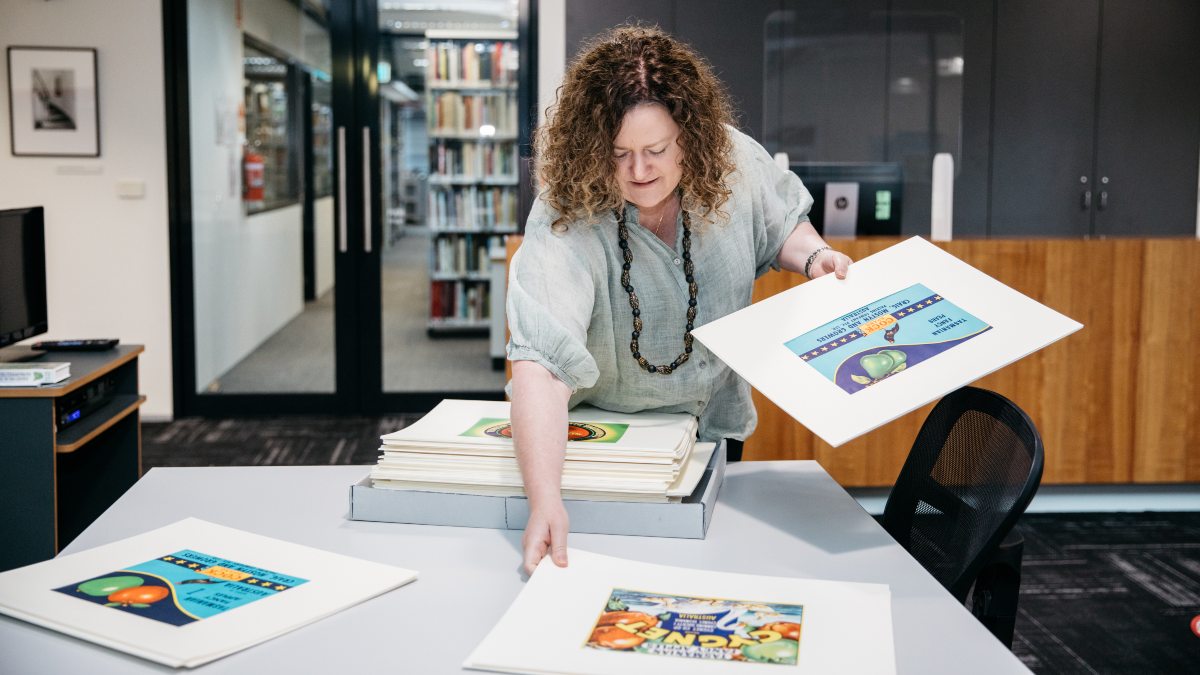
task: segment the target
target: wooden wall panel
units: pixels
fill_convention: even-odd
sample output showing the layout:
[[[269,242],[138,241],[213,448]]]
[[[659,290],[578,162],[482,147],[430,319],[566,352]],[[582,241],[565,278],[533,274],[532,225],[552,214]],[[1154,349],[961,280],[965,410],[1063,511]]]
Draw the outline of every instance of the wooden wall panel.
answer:
[[[1200,347],[1196,346],[1200,338],[1200,241],[1152,240],[1145,244],[1140,312],[1141,338],[1137,352],[1135,427],[1134,441],[1136,449],[1132,478],[1137,482],[1200,482]]]
[[[1200,350],[1193,345],[1200,337],[1200,239],[1027,240],[958,240],[940,245],[954,255],[1012,287],[1083,323],[1086,328],[975,383],[1011,398],[1029,414],[1041,432],[1046,449],[1045,484],[1200,482]],[[842,447],[830,448],[757,392],[753,393],[760,423],[744,449],[746,460],[817,459],[843,486],[890,486],[893,482],[932,403]],[[804,281],[800,274],[769,273],[756,282],[754,300],[759,301]],[[835,242],[839,248],[858,260],[898,241],[879,238]],[[518,242],[510,238],[510,257]]]
[[[1136,358],[1140,322],[1126,319],[1138,315],[1142,297],[1142,240],[966,240],[940,244],[944,249],[1010,286],[1084,323],[1086,329],[977,381],[976,385],[1004,394],[1023,408],[1037,424],[1047,450],[1044,483],[1107,483],[1132,481]],[[926,406],[836,450],[815,438],[768,401],[759,405],[759,430],[746,445],[746,459],[816,458],[844,486],[884,486],[892,484],[931,405]],[[795,275],[773,274],[759,280],[755,299],[778,293],[797,281]],[[858,240],[838,245],[856,260],[883,248],[896,240]]]

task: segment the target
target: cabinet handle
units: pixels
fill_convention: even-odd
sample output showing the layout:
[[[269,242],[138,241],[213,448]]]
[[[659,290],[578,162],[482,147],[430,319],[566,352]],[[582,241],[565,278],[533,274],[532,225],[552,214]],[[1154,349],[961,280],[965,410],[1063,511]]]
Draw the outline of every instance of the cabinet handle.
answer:
[[[1082,209],[1086,210],[1090,209],[1092,200],[1092,194],[1090,190],[1084,190],[1082,194]]]
[[[1102,210],[1106,208],[1108,199],[1108,192],[1105,190],[1100,192],[1099,199],[1098,209]]]
[[[339,126],[337,132],[337,164],[338,186],[338,230],[339,252],[343,253],[347,252],[347,209],[345,153],[345,126]]]
[[[369,127],[365,126],[362,128],[363,186],[363,219],[364,253],[372,253],[372,219],[371,196],[372,192],[371,183],[371,135]]]

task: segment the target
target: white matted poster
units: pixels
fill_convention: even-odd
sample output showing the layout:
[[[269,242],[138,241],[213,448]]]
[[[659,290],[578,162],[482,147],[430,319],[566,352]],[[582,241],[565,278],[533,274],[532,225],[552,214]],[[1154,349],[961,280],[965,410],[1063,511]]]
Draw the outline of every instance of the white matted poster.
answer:
[[[773,675],[838,672],[883,675],[895,672],[890,592],[886,585],[735,574],[642,563],[571,549],[568,568],[559,568],[545,558],[501,620],[464,663],[464,667],[502,672],[636,675],[726,673]]]
[[[827,443],[835,447],[849,441],[1083,328],[1081,324],[1001,283],[923,239],[916,236],[852,264],[845,281],[828,274],[693,330],[694,336],[760,392]]]
[[[328,552],[190,518],[144,534],[0,574],[0,613],[172,667],[195,667],[259,643],[335,613],[416,579],[416,572]]]

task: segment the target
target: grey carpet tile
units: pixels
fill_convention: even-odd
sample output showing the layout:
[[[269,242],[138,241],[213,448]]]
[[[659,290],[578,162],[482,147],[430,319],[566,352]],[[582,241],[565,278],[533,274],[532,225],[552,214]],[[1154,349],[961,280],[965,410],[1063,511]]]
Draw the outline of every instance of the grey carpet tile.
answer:
[[[1025,539],[1020,596],[1013,651],[1034,672],[1062,674],[1195,673],[1200,662],[1200,635],[1194,633],[1193,623],[1200,617],[1200,513],[1026,514],[1017,527]]]
[[[143,470],[159,466],[303,465],[354,464],[374,464],[379,456],[380,436],[403,427],[420,417],[413,415],[393,415],[381,417],[280,417],[225,419],[186,418],[166,423],[143,423]]]

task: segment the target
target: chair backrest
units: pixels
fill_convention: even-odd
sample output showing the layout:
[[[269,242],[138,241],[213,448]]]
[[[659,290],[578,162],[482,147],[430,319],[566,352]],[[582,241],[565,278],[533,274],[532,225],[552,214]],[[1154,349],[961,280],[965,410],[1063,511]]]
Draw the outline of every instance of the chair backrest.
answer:
[[[1040,483],[1043,466],[1043,447],[1039,433],[1029,417],[1011,401],[991,391],[966,386],[944,397],[933,409],[920,431],[885,506],[883,527],[959,600],[963,602],[976,576],[1027,507]]]

